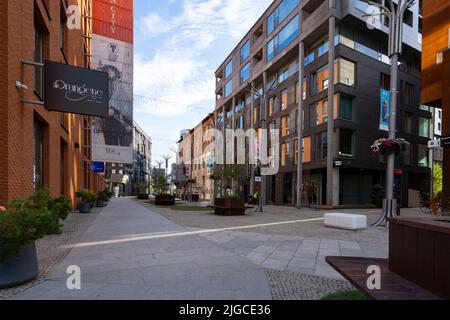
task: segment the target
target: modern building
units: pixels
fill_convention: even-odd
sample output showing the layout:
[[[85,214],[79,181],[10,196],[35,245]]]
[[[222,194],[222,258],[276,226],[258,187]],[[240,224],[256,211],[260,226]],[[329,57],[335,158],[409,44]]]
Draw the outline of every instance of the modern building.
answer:
[[[219,129],[230,128],[238,129],[262,128],[265,120],[269,130],[280,130],[280,172],[267,178],[266,203],[278,205],[295,205],[296,199],[299,113],[302,109],[303,163],[303,199],[317,205],[340,206],[366,205],[372,202],[372,188],[378,184],[385,185],[386,163],[384,157],[372,155],[370,147],[376,139],[387,136],[387,131],[380,130],[381,90],[390,88],[390,59],[388,55],[388,19],[381,16],[378,28],[369,28],[366,15],[371,11],[366,2],[355,0],[275,0],[216,71],[216,96],[215,121]],[[399,74],[399,89],[398,135],[411,143],[410,148],[396,158],[397,195],[405,207],[409,204],[410,189],[429,192],[430,182],[430,160],[428,148],[431,114],[427,108],[420,107],[421,35],[422,18],[418,2],[405,12],[403,53]],[[267,110],[262,110],[262,98],[265,88],[267,95]],[[249,177],[243,177],[240,183],[244,194],[249,194],[249,187],[242,183]],[[270,146],[269,155],[273,156],[274,149]]]
[[[422,69],[422,85],[421,100],[423,105],[434,107],[437,114],[435,117],[435,136],[450,136],[450,2],[441,0],[428,0],[423,2],[423,34]],[[448,147],[443,149],[443,171],[444,175],[443,188],[443,199],[450,199],[450,150]]]
[[[130,196],[135,196],[147,190],[143,190],[142,185],[151,183],[152,177],[152,140],[149,134],[144,131],[136,121],[133,122],[133,165],[111,163],[106,165],[106,181],[111,190],[118,186],[120,194]]]
[[[74,193],[85,188],[93,191],[104,190],[104,180],[102,176],[89,171],[91,160],[91,117],[47,111],[44,102],[44,75],[42,64],[47,60],[89,69],[91,64],[90,39],[92,10],[91,1],[85,0],[50,1],[46,0],[26,1],[2,1],[0,5],[0,82],[2,89],[0,93],[0,167],[2,174],[0,181],[0,205],[5,205],[9,200],[27,196],[44,187],[49,187],[53,196],[64,196],[71,200],[73,207],[78,203]],[[66,13],[67,6],[78,5],[82,18],[80,28],[69,30],[66,23],[69,17]]]

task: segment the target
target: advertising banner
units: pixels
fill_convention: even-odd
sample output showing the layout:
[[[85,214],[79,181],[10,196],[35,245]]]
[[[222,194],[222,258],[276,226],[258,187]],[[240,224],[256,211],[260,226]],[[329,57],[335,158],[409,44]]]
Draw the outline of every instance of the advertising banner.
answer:
[[[105,72],[109,75],[109,117],[105,119],[97,119],[93,125],[92,144],[92,161],[128,164],[133,164],[133,42],[133,1],[113,1],[99,0],[94,2],[93,15],[92,56],[92,69]]]
[[[390,106],[390,91],[382,89],[381,88],[380,97],[380,130],[389,131],[389,126]]]
[[[50,61],[45,61],[44,71],[45,83],[45,106],[47,110],[61,112],[108,118],[109,94],[109,82],[107,73],[90,70]]]

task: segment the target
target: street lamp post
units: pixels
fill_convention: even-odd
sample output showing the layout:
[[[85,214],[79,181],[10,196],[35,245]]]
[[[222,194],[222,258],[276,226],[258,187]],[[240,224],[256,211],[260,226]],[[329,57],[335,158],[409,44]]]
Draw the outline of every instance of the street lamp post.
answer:
[[[389,55],[391,59],[391,77],[390,90],[391,94],[390,101],[389,132],[389,138],[395,140],[396,136],[397,107],[398,89],[398,66],[399,58],[402,53],[403,35],[403,23],[405,11],[415,4],[415,0],[399,0],[397,8],[391,0],[387,0],[389,7],[382,5],[372,1],[365,1],[369,4],[377,7],[381,10],[379,14],[369,14],[365,16],[372,16],[376,15],[388,17],[390,22],[389,29]],[[395,159],[395,154],[389,154],[387,162],[386,191],[386,199],[384,200],[382,216],[372,226],[378,226],[383,225],[388,226],[388,220],[397,216],[396,210],[397,206],[397,201],[394,197],[394,181]]]

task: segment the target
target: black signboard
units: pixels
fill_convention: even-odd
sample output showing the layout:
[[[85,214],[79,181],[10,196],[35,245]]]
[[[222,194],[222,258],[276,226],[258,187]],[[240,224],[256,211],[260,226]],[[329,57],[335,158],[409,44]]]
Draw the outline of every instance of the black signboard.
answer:
[[[44,97],[46,110],[86,115],[107,118],[109,114],[109,84],[108,73],[86,69],[49,61],[45,61],[44,74],[45,88]]]

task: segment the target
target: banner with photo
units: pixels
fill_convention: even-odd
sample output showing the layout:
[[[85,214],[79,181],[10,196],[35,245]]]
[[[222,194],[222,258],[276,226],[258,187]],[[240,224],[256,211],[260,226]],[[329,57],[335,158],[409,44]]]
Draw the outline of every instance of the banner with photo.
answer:
[[[389,127],[390,107],[390,92],[389,90],[381,89],[380,96],[380,130],[387,131],[389,131]]]
[[[99,1],[94,7],[93,14],[92,57],[92,69],[106,72],[109,77],[109,93],[110,97],[109,108],[109,117],[104,119],[96,118],[93,126],[92,143],[92,161],[128,164],[133,164],[133,42],[132,34],[133,28],[132,14],[133,10],[132,1],[122,2]],[[106,5],[108,10],[104,10]]]

